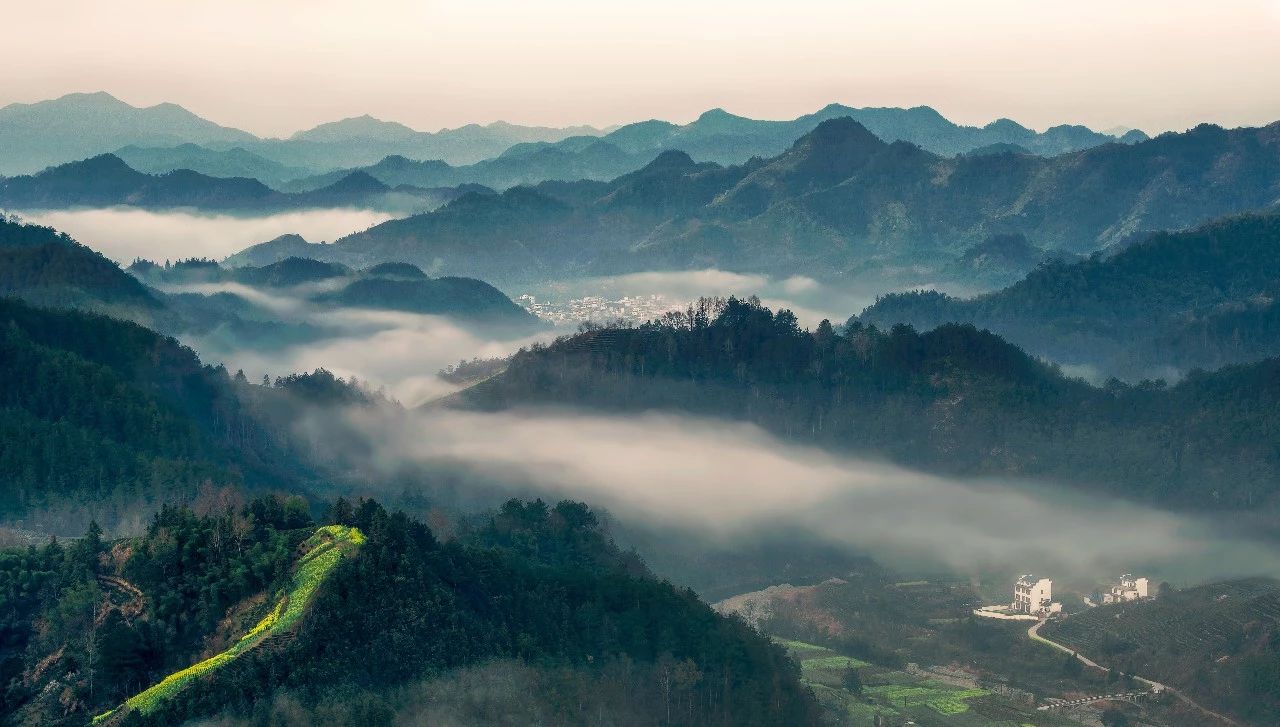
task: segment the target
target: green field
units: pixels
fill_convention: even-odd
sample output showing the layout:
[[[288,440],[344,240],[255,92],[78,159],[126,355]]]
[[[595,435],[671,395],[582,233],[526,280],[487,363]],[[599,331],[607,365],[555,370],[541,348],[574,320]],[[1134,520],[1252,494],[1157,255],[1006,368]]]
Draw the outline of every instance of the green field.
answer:
[[[315,592],[343,557],[364,542],[365,537],[358,529],[336,525],[320,527],[303,545],[306,552],[297,563],[289,584],[270,612],[230,648],[216,655],[170,675],[151,687],[130,698],[121,707],[94,717],[93,724],[102,723],[123,710],[148,714],[196,680],[229,663],[273,636],[287,631],[299,621]]]
[[[1035,711],[1033,706],[1009,701],[984,689],[957,687],[898,670],[884,668],[842,655],[821,646],[801,641],[777,640],[801,666],[802,678],[835,724],[870,727],[878,714],[890,718],[889,724],[898,724],[909,719],[922,727],[933,725],[953,727],[1055,727],[1076,724],[1057,716]],[[845,690],[842,679],[848,668],[857,669],[864,687],[862,697]]]

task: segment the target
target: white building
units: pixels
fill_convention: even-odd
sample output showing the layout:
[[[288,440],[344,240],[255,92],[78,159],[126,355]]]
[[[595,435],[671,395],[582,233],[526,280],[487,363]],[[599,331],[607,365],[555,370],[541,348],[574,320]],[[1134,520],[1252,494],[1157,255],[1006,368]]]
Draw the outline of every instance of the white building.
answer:
[[[1020,577],[1016,582],[1014,588],[1014,600],[1012,604],[1012,610],[1017,613],[1040,616],[1044,616],[1061,611],[1061,604],[1052,602],[1052,580],[1045,578],[1038,578],[1031,573]]]
[[[1146,577],[1136,578],[1130,574],[1121,575],[1118,583],[1102,594],[1102,602],[1106,604],[1140,600],[1149,597],[1149,581]]]

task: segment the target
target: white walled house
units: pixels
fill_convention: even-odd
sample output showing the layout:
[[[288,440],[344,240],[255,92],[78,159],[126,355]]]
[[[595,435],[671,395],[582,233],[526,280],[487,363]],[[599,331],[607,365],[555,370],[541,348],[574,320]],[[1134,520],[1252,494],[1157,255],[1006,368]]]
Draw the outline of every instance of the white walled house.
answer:
[[[1014,588],[1014,600],[1011,606],[1014,612],[1032,615],[1045,615],[1059,611],[1061,606],[1052,602],[1052,580],[1045,578],[1038,578],[1030,573],[1020,577],[1016,582]]]
[[[1149,581],[1146,577],[1136,578],[1130,574],[1121,575],[1118,583],[1102,594],[1102,603],[1107,604],[1139,600],[1149,598]]]

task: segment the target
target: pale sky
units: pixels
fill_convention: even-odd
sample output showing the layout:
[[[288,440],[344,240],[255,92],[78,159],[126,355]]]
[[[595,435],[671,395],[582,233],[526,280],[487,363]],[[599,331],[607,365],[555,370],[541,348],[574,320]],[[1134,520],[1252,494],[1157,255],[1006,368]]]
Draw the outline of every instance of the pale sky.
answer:
[[[855,106],[931,105],[956,122],[979,124],[1005,115],[1037,129],[1060,123],[1084,123],[1100,130],[1120,125],[1159,131],[1210,121],[1228,126],[1257,125],[1280,119],[1280,0],[1042,0],[455,0],[111,0],[7,0],[0,53],[0,104],[36,101],[70,92],[105,90],[137,106],[172,101],[220,123],[267,135],[284,135],[321,122],[367,113],[424,130],[502,119],[527,125],[614,124],[650,118],[686,121],[712,106],[758,118],[792,118],[834,101]]]

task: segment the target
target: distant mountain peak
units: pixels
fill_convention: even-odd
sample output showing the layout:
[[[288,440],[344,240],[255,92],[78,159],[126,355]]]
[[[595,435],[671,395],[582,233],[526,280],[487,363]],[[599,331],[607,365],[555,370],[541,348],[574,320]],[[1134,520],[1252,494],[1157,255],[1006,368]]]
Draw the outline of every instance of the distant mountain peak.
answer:
[[[668,171],[682,170],[696,167],[696,163],[688,154],[683,151],[671,149],[663,151],[648,164],[643,167],[639,172]]]
[[[350,193],[354,192],[371,193],[386,192],[389,188],[385,184],[370,174],[362,170],[354,170],[331,185],[317,191]]]
[[[862,124],[847,116],[822,121],[814,129],[797,140],[792,148],[827,148],[857,146],[865,148],[878,148],[886,146],[885,142],[870,131]]]

